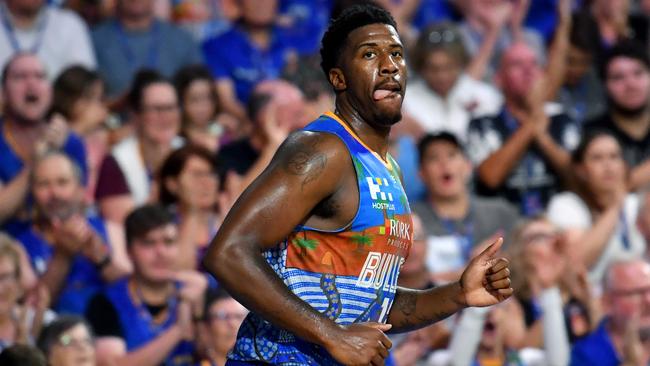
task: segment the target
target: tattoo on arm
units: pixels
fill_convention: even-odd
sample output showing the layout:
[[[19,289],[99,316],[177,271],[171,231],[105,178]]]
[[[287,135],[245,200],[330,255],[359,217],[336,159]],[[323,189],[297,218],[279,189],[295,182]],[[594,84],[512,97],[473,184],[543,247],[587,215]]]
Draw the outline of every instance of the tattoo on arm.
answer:
[[[325,168],[327,161],[327,156],[317,149],[321,141],[315,140],[312,144],[296,141],[292,144],[289,144],[284,152],[285,158],[282,165],[285,171],[292,175],[299,176],[303,176],[302,187],[315,180],[321,175]]]
[[[452,315],[455,311],[449,312],[434,306],[428,309],[417,309],[417,302],[419,297],[424,296],[424,291],[405,289],[399,289],[396,295],[394,303],[390,313],[395,315],[395,319],[392,324],[393,324],[392,332],[400,332],[414,330],[434,323]],[[444,299],[439,300],[444,301]]]

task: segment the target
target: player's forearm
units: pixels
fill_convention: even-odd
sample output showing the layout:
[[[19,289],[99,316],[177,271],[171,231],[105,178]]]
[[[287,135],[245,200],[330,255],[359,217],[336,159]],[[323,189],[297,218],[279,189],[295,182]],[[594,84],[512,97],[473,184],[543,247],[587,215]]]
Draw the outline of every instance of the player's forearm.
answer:
[[[259,248],[250,244],[254,238],[240,238],[236,244],[211,248],[204,261],[205,266],[232,295],[236,299],[250,310],[279,327],[288,330],[304,340],[317,344],[324,345],[336,328],[336,324],[315,310],[291,292],[260,254]]]
[[[389,333],[397,333],[409,331],[427,326],[443,319],[466,307],[461,287],[458,281],[446,285],[426,290],[419,290],[409,289],[398,287],[394,302],[389,314],[388,323],[393,326]]]

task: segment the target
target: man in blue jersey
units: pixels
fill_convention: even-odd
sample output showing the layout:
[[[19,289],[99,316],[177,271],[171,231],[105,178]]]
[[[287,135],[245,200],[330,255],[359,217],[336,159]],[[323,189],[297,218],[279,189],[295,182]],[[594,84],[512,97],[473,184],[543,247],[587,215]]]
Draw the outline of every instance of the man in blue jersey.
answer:
[[[458,282],[428,290],[414,290],[398,287],[397,278],[412,242],[413,230],[410,212],[397,165],[388,152],[388,139],[391,127],[400,120],[407,75],[403,47],[390,14],[372,5],[360,5],[348,9],[332,22],[322,41],[322,67],[336,93],[336,107],[334,113],[327,113],[303,129],[290,135],[265,170],[242,195],[231,211],[211,244],[203,263],[230,293],[251,311],[242,326],[227,365],[270,364],[297,365],[383,365],[392,345],[385,332],[403,332],[426,326],[469,306],[487,306],[503,301],[512,294],[507,260],[493,258],[502,243],[500,239],[472,260]]]
[[[61,313],[83,314],[91,297],[103,288],[104,284],[119,278],[128,273],[130,266],[128,259],[121,255],[121,228],[85,211],[84,201],[84,189],[79,168],[69,156],[60,151],[51,151],[46,153],[33,162],[31,181],[31,194],[34,200],[35,215],[26,229],[15,234],[16,239],[21,242],[28,254],[31,263],[41,282],[46,286],[50,293],[54,310]]]
[[[99,364],[127,366],[194,366],[195,332],[193,320],[202,319],[203,297],[207,284],[206,277],[195,271],[176,271],[179,256],[178,231],[172,214],[159,205],[144,205],[132,211],[125,220],[126,239],[129,257],[133,263],[133,274],[123,278],[106,287],[105,291],[92,298],[85,315],[97,336],[96,346]]]

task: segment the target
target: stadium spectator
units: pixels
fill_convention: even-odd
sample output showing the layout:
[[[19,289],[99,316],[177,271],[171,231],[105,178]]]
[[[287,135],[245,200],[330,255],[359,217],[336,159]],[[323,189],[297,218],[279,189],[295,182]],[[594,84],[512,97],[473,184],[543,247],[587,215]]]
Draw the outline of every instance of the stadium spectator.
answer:
[[[89,326],[85,320],[78,316],[71,316],[69,315],[60,317],[44,328],[37,342],[40,349],[45,355],[49,366],[95,366],[97,363],[95,358],[96,354],[93,336]]]
[[[225,365],[227,353],[232,349],[235,343],[238,330],[248,312],[246,308],[235,300],[223,289],[207,291],[205,298],[204,320],[200,327],[204,341],[206,344],[206,356],[204,361],[199,366]]]
[[[517,210],[506,201],[499,198],[483,198],[471,194],[467,185],[471,178],[472,166],[459,140],[452,134],[444,132],[433,135],[426,135],[419,141],[420,175],[427,189],[427,199],[413,204],[413,209],[423,221],[427,238],[427,250],[426,263],[429,270],[440,282],[456,281],[475,250],[475,245],[496,235],[506,235],[514,226],[519,216]]]
[[[612,263],[606,272],[604,279],[604,287],[603,304],[606,314],[596,330],[576,343],[572,349],[571,366],[594,365],[610,366],[621,365],[646,365],[650,360],[650,263],[639,259],[633,260]]]
[[[622,155],[622,149],[616,138],[606,131],[595,130],[585,135],[572,155],[572,170],[577,176],[575,192],[564,192],[556,195],[551,199],[548,209],[549,219],[560,228],[567,231],[571,237],[570,246],[574,251],[574,258],[588,268],[592,283],[599,284],[610,262],[641,257],[645,251],[646,244],[636,225],[639,200],[636,194],[628,194],[626,187],[626,170]]]
[[[38,155],[50,148],[61,149],[74,159],[79,166],[85,181],[86,171],[85,149],[81,139],[75,134],[70,132],[63,121],[55,120],[48,123],[46,115],[51,105],[52,95],[51,85],[47,79],[43,63],[33,54],[20,53],[12,57],[2,71],[3,117],[0,123],[0,183],[0,222],[4,222],[6,230],[13,234],[21,228],[20,222],[27,220],[29,206],[26,201],[29,188],[29,179],[32,163]],[[10,224],[5,221],[12,217]]]
[[[178,100],[175,88],[170,82],[155,71],[142,70],[136,76],[128,98],[130,108],[134,115],[133,123],[135,132],[115,145],[102,163],[99,174],[97,188],[95,196],[102,216],[107,219],[122,224],[127,214],[135,207],[151,200],[157,196],[152,187],[153,180],[160,166],[169,153],[183,144],[183,139],[178,136],[181,124]]]
[[[477,193],[484,195],[498,195],[519,206],[522,213],[527,216],[531,216],[542,211],[551,195],[561,187],[561,181],[570,162],[569,151],[577,145],[580,137],[577,125],[566,115],[545,107],[545,90],[540,66],[532,49],[523,43],[516,43],[505,51],[496,78],[497,83],[503,92],[505,99],[505,106],[498,115],[476,119],[470,122],[468,140],[468,153],[477,168]]]
[[[246,119],[245,107],[256,84],[263,80],[278,78],[287,61],[291,47],[290,40],[286,37],[281,29],[275,26],[274,22],[278,12],[278,0],[263,1],[243,0],[240,3],[240,17],[229,31],[208,40],[203,45],[203,52],[205,60],[216,80],[219,97],[225,111],[233,115],[242,121]]]
[[[179,256],[177,260],[178,268],[187,269],[196,269],[210,240],[214,235],[220,225],[224,215],[219,206],[219,180],[215,155],[203,147],[194,145],[186,145],[170,154],[161,167],[159,177],[160,194],[159,202],[171,210],[176,216],[179,232]]]
[[[558,101],[569,116],[580,124],[598,116],[604,111],[606,104],[604,89],[597,73],[594,60],[594,37],[585,27],[582,18],[574,17],[569,34],[569,46],[564,55],[566,68],[563,80],[563,84],[558,93]]]
[[[27,251],[33,268],[50,292],[55,311],[64,313],[83,314],[90,299],[94,294],[103,288],[105,282],[116,280],[130,271],[130,264],[125,254],[121,227],[115,224],[110,224],[91,214],[86,213],[83,198],[84,191],[80,179],[79,169],[67,156],[59,152],[49,152],[34,163],[31,189],[36,213],[30,227],[16,235],[17,240],[21,242]]]
[[[93,203],[99,167],[109,148],[110,138],[110,132],[107,126],[108,110],[104,102],[104,84],[98,73],[77,65],[64,70],[55,81],[51,114],[65,118],[71,130],[81,136],[85,144],[87,154],[88,176],[86,186],[86,199],[88,203]]]
[[[217,118],[219,110],[219,104],[215,86],[209,70],[201,65],[192,65],[180,69],[174,77],[174,81],[181,107],[182,126],[181,135],[188,140],[187,142],[205,147],[214,153],[219,149],[221,141],[229,139],[236,134],[239,127],[235,120],[231,118]]]
[[[7,0],[0,3],[0,20],[4,26],[0,30],[0,68],[4,67],[14,55],[25,52],[37,55],[44,63],[46,70],[46,75],[53,79],[65,68],[76,64],[80,64],[93,70],[96,66],[95,56],[87,27],[77,14],[71,11],[53,6],[49,6],[45,0]]]
[[[464,16],[459,28],[466,49],[472,58],[467,67],[467,74],[476,79],[491,81],[499,65],[499,61],[503,53],[516,43],[523,43],[527,44],[536,57],[541,61],[545,55],[545,46],[541,35],[535,31],[524,27],[523,22],[528,12],[529,0],[481,0],[477,1],[463,0],[457,3]]]
[[[623,149],[622,153],[625,161],[631,169],[629,187],[634,190],[650,183],[650,127],[650,60],[645,49],[638,43],[631,41],[624,41],[611,48],[603,61],[602,75],[604,80],[609,105],[607,110],[600,116],[585,125],[585,130],[602,129],[609,129],[619,141]]]
[[[220,176],[226,179],[224,190],[237,192],[246,188],[266,167],[280,145],[285,139],[289,133],[302,127],[307,123],[306,107],[303,95],[294,85],[282,80],[267,80],[257,85],[248,105],[248,116],[253,125],[250,136],[233,142],[223,147],[219,152],[220,166]],[[241,179],[233,179],[233,173],[239,175]],[[235,197],[239,194],[233,193]]]
[[[427,132],[448,131],[453,133],[464,141],[467,139],[467,129],[470,119],[476,117],[488,114],[497,114],[501,107],[502,98],[498,90],[487,84],[469,77],[463,71],[467,62],[467,56],[459,32],[451,23],[440,23],[424,30],[420,35],[414,49],[411,66],[417,71],[417,75],[409,84],[409,91],[405,98],[403,108],[406,113],[418,122],[422,129]]]
[[[23,279],[26,275],[33,274],[20,245],[4,233],[0,233],[0,350],[14,344],[27,344],[38,335],[47,313],[49,319],[52,314],[47,312],[49,301],[47,290],[41,286],[33,287],[34,283],[26,287]],[[26,301],[18,302],[26,292],[28,295]]]
[[[167,77],[172,77],[177,70],[186,65],[201,62],[201,56],[198,47],[188,33],[167,22],[154,18],[153,0],[116,0],[115,17],[107,20],[92,30],[92,39],[96,49],[99,72],[106,83],[107,94],[111,97],[117,97],[122,95],[132,83],[134,76],[139,70],[144,68],[156,70]]]
[[[178,232],[172,215],[162,207],[153,205],[144,205],[130,213],[125,222],[128,251],[134,266],[134,274],[115,283],[92,299],[86,315],[97,337],[98,362],[123,366],[172,365],[193,365],[195,331],[193,319],[203,317],[203,296],[207,283],[205,276],[193,271],[175,271],[179,254]]]

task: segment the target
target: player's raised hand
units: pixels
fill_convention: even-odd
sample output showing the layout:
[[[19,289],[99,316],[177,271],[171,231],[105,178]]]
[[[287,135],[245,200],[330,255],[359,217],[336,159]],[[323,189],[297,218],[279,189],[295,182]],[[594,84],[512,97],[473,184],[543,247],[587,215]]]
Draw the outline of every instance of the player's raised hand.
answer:
[[[338,361],[346,365],[384,365],[385,358],[388,357],[388,350],[392,347],[392,343],[385,333],[391,328],[391,324],[385,324],[370,322],[365,323],[360,323],[339,327],[339,331],[334,334],[329,342],[324,345],[328,352]]]
[[[463,273],[460,280],[460,284],[466,305],[480,307],[493,305],[503,301],[512,295],[513,289],[511,288],[510,273],[508,266],[508,260],[504,258],[495,258],[496,254],[502,246],[503,238],[499,238],[479,254],[472,259]]]

